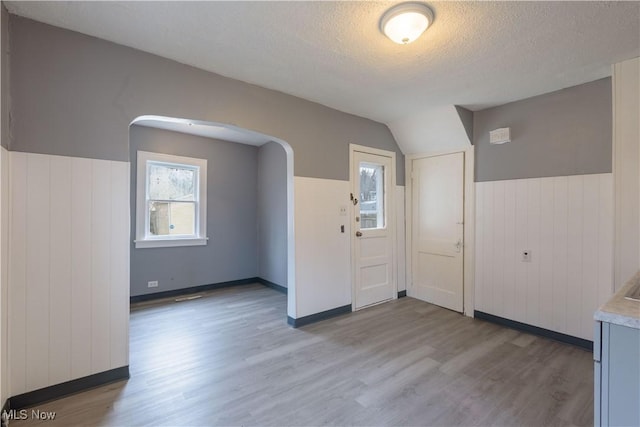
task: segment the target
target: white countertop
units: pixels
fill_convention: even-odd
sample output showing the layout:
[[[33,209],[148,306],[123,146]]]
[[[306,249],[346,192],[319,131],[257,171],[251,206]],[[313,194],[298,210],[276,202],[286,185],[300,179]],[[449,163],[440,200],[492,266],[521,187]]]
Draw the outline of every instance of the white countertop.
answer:
[[[640,301],[626,299],[625,296],[630,289],[636,284],[640,282],[640,270],[604,304],[595,312],[594,319],[599,321],[640,329]]]

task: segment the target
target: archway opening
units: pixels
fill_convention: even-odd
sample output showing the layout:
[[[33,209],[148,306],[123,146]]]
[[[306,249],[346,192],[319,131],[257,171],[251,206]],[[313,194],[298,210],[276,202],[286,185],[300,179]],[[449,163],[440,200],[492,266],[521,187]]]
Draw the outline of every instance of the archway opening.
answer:
[[[205,157],[198,148],[208,141],[218,145],[219,151],[230,156],[228,161],[221,162],[215,153],[211,154],[217,163],[214,170],[209,165],[209,182],[213,178],[218,182],[238,183],[226,189],[218,200],[228,202],[237,201],[236,211],[237,221],[255,221],[256,235],[256,277],[263,279],[264,284],[273,284],[287,290],[287,315],[296,318],[294,225],[293,150],[287,142],[272,136],[224,123],[143,114],[132,121],[129,128],[131,163],[131,206],[132,242],[136,235],[136,199],[137,151],[150,151],[192,157]],[[145,270],[161,268],[170,262],[157,259],[161,249],[139,250],[134,242],[131,251],[131,296],[152,294],[158,292],[202,285],[202,278],[198,278],[196,266],[186,267],[182,278],[178,280],[167,271],[163,280],[168,286],[149,289],[147,283],[155,281]],[[251,159],[253,155],[258,169],[245,176],[238,170],[242,167],[233,164],[234,159]],[[233,238],[233,227],[220,229],[218,234],[226,234],[231,249],[236,249],[236,256],[227,254],[235,260],[242,249]],[[231,258],[222,264],[229,271],[216,281],[221,282],[232,282],[245,277],[234,277]],[[254,179],[258,190],[255,194],[243,194],[242,182]],[[209,227],[207,231],[209,242],[220,237]],[[245,227],[236,222],[236,234],[246,232]],[[255,207],[256,211],[247,215],[242,214]],[[244,166],[250,165],[252,160],[246,160]],[[216,219],[207,218],[209,225]],[[217,212],[208,208],[207,215],[211,212]],[[256,200],[246,200],[254,196]],[[215,203],[207,199],[207,204]],[[187,148],[188,144],[196,148]]]

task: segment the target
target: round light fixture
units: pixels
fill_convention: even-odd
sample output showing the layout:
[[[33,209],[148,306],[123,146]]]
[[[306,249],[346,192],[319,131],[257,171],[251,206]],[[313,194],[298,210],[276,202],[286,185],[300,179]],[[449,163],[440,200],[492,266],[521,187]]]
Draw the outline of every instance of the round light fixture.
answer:
[[[382,17],[380,21],[380,31],[397,44],[407,44],[412,42],[418,38],[432,23],[434,19],[433,11],[429,7],[421,3],[408,2],[410,3],[402,3],[395,6],[388,10]]]

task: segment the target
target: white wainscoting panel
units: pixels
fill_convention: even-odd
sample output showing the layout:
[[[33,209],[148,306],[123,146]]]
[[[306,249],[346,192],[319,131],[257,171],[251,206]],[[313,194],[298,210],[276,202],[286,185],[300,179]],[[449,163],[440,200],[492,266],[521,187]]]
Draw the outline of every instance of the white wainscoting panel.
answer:
[[[9,165],[10,175],[9,298],[9,353],[10,395],[16,395],[107,370],[128,365],[129,247],[129,163],[122,162],[11,152]]]
[[[340,206],[347,206],[349,202],[350,186],[349,181],[294,177],[295,203],[295,236],[296,292],[297,318],[351,304],[351,283],[350,242],[352,206],[349,206],[347,216],[340,216]],[[339,232],[342,224],[345,228],[345,233]]]
[[[612,173],[498,181],[476,183],[476,229],[475,310],[589,340],[593,339],[593,313],[613,292],[613,182]],[[525,249],[531,251],[531,262],[522,262],[522,253]]]
[[[7,149],[0,146],[0,305],[0,373],[0,402],[5,402],[9,395],[8,336],[8,273],[9,213],[9,153]]]
[[[26,261],[27,207],[27,156],[15,152],[10,154],[10,238],[9,246],[10,250],[9,265],[9,297],[11,301],[9,308],[9,362],[10,370],[9,389],[11,395],[19,394],[27,391],[26,380],[26,348],[27,336],[26,325],[27,321],[26,278],[27,265]]]
[[[613,65],[613,162],[615,205],[615,288],[619,289],[640,269],[640,129],[638,125],[638,118],[640,114],[640,58],[635,58]]]

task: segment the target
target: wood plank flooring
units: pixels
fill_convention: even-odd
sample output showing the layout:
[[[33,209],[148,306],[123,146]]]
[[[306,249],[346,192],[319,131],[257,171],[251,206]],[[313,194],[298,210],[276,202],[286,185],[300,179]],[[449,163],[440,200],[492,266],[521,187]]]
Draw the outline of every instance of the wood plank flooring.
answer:
[[[584,350],[480,321],[410,298],[405,298],[297,329],[286,326],[286,296],[261,285],[250,285],[208,292],[203,298],[189,301],[139,304],[131,308],[130,379],[45,404],[33,409],[56,412],[55,421],[12,421],[11,426],[99,426],[330,425],[543,426],[584,426],[593,424],[593,383],[592,354]]]

